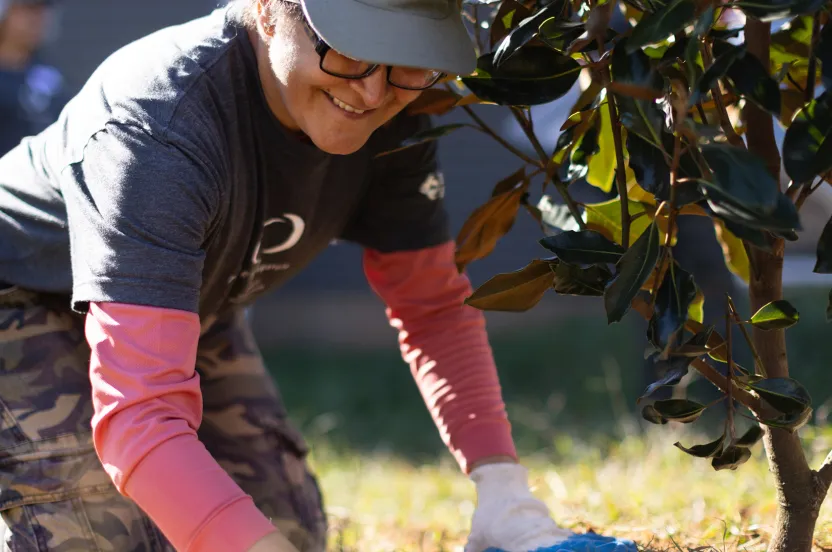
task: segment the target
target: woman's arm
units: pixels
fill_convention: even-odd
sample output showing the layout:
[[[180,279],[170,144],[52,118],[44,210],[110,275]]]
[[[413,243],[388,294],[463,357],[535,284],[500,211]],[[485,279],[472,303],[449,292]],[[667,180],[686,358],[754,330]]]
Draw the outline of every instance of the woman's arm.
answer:
[[[402,356],[410,364],[412,373],[444,441],[456,458],[463,471],[469,473],[474,466],[495,461],[517,459],[495,364],[485,329],[485,321],[481,312],[464,304],[464,299],[472,292],[468,278],[457,271],[454,261],[454,242],[448,242],[441,245],[417,250],[385,253],[365,248],[364,267],[368,281],[387,306],[387,314],[392,326],[398,330]]]
[[[196,432],[201,420],[202,400],[195,363],[200,327],[198,314],[179,310],[114,303],[91,303],[86,322],[86,336],[92,350],[90,368],[94,413],[92,423],[94,444],[100,460],[120,492],[132,499],[156,524],[178,550],[208,551],[246,551],[265,536],[275,531],[274,527],[200,443]]]

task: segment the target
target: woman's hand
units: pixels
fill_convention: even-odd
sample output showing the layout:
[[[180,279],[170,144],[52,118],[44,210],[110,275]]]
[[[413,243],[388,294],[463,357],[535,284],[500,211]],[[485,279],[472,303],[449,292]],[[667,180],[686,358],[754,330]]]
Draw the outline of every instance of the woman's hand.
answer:
[[[491,547],[508,552],[527,552],[561,543],[573,535],[570,531],[560,528],[551,517],[547,507],[530,492],[527,481],[527,470],[515,462],[489,463],[484,462],[476,465],[470,475],[477,487],[477,507],[473,517],[471,530],[465,552],[481,552]]]
[[[278,531],[275,531],[258,540],[247,552],[298,552],[296,547]]]

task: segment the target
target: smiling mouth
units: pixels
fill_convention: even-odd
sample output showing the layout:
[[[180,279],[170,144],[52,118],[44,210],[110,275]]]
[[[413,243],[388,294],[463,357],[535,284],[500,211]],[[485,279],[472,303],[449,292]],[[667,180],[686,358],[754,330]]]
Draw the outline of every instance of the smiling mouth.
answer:
[[[330,94],[325,92],[334,105],[338,107],[347,112],[352,113],[360,115],[368,112],[372,110],[362,110],[354,107],[336,98]]]

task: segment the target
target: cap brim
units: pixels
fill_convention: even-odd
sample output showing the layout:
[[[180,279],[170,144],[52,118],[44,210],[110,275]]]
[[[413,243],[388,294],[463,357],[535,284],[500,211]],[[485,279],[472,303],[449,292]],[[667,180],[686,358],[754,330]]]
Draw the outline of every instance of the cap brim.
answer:
[[[332,48],[352,58],[385,65],[394,65],[435,69],[453,75],[469,75],[476,69],[476,55],[472,42],[457,10],[452,10],[446,18],[438,19],[377,8],[355,0],[314,0],[302,2],[304,11],[313,28]]]

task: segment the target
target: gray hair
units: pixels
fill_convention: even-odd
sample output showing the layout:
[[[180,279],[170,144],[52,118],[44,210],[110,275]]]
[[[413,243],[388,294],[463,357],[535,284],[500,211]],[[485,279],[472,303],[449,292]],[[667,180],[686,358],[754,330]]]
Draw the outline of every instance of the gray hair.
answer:
[[[257,24],[257,7],[259,3],[271,8],[272,19],[272,23],[276,24],[282,19],[288,19],[296,21],[301,21],[304,16],[300,3],[290,0],[231,0],[234,4],[233,8],[236,12],[241,23],[246,28],[252,30],[256,30]]]

